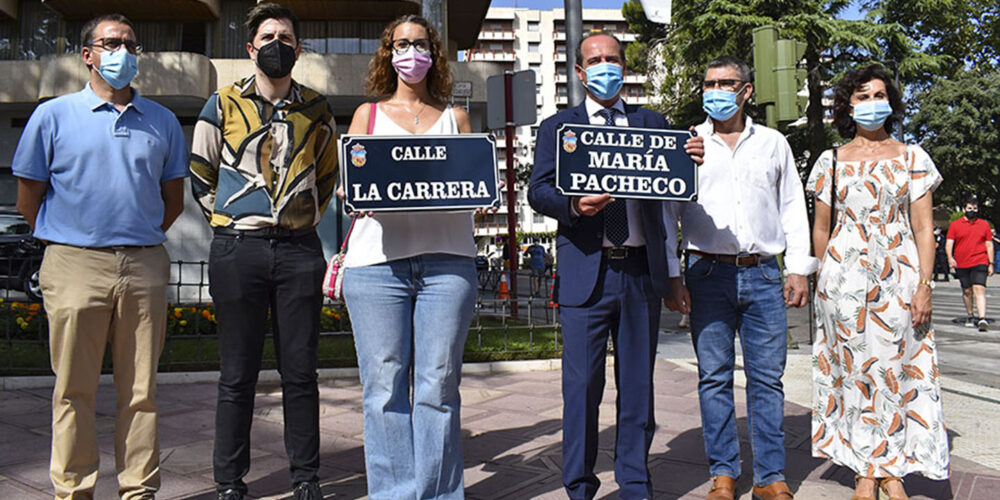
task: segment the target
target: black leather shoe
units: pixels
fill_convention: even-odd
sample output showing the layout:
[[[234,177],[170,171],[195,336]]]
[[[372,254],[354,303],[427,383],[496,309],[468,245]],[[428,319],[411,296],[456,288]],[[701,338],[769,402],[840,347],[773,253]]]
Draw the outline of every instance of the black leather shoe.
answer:
[[[218,492],[218,500],[244,500],[244,494],[242,491],[232,488],[221,491]]]
[[[305,481],[305,482],[298,483],[294,489],[294,500],[321,500],[323,497],[320,489],[316,481]]]

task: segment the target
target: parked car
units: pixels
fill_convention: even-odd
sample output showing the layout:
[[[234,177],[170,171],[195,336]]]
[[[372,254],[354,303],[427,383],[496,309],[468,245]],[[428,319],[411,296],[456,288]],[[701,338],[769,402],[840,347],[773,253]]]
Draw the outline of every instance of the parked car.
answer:
[[[4,288],[23,291],[31,301],[42,301],[42,296],[38,278],[39,271],[44,250],[43,243],[31,236],[31,227],[21,215],[15,212],[0,211],[0,280]]]

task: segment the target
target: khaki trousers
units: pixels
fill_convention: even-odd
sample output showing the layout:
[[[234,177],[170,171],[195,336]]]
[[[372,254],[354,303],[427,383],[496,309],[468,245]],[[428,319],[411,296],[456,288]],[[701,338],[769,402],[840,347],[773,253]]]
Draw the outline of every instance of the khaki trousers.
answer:
[[[115,434],[115,454],[120,496],[125,499],[151,498],[159,486],[159,452],[157,436],[157,409],[154,402],[157,365],[164,344],[166,321],[166,285],[169,275],[169,257],[162,246],[91,249],[54,244],[46,248],[39,277],[49,324],[51,360],[56,379],[53,395],[52,445],[50,472],[56,498],[92,498],[97,477],[99,461],[96,428],[96,394],[106,345],[110,342],[117,399]]]

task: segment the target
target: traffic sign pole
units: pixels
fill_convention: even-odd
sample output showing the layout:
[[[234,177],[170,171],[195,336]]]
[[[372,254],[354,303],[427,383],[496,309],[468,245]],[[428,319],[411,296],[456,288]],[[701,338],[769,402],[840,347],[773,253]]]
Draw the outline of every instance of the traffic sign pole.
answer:
[[[513,138],[515,132],[512,88],[513,72],[509,70],[504,70],[504,79],[505,123],[506,159],[507,217],[508,241],[508,257],[510,264],[510,274],[509,279],[511,298],[511,316],[516,318],[518,314],[517,305],[517,274],[519,249],[517,245],[516,230],[516,185],[515,180]]]

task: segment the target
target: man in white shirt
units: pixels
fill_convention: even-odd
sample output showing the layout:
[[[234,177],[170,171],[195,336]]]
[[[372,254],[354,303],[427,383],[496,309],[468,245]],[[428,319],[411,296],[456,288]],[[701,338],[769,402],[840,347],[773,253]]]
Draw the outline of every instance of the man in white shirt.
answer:
[[[809,230],[803,189],[791,150],[783,134],[755,123],[742,110],[753,91],[749,67],[737,57],[722,57],[709,63],[703,86],[707,121],[695,128],[704,141],[704,164],[698,168],[699,195],[693,203],[665,203],[665,221],[680,220],[687,261],[683,284],[677,270],[670,269],[673,292],[664,302],[669,309],[690,314],[692,337],[699,364],[699,395],[704,436],[713,484],[708,500],[734,499],[734,481],[740,474],[739,444],[733,399],[734,337],[739,331],[747,382],[748,423],[754,458],[754,498],[791,500],[783,473],[785,467],[782,376],[787,352],[785,306],[804,307],[808,300],[807,275],[815,271],[816,261],[810,254]],[[776,256],[784,252],[785,283]]]

